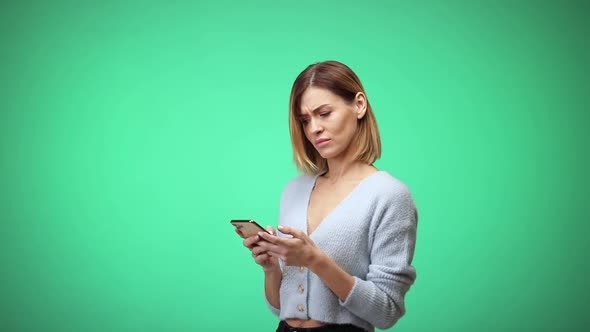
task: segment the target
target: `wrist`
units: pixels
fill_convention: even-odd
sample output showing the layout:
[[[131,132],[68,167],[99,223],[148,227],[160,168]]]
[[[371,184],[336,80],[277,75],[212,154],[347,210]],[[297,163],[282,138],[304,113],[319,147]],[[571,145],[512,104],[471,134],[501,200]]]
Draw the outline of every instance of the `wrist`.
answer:
[[[320,250],[316,248],[308,260],[309,263],[307,265],[308,269],[315,273],[320,268],[325,265],[327,256]]]
[[[263,268],[263,271],[266,277],[281,276],[282,276],[282,272],[279,266],[274,266],[276,267],[267,268]]]

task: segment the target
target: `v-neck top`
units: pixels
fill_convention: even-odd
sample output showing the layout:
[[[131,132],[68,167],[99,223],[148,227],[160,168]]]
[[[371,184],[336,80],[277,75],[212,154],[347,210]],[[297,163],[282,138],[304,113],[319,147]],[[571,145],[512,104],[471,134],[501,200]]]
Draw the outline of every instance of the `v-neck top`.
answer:
[[[367,176],[363,179],[332,209],[319,223],[314,230],[314,232],[318,229],[325,220],[329,219],[330,215],[336,211],[337,211],[340,206],[346,204],[347,199],[351,196],[355,195],[355,191],[366,181],[370,180],[370,178],[383,171],[378,171],[374,173]],[[306,192],[307,196],[307,201],[305,209],[305,222],[302,228],[299,229],[303,230],[309,237],[309,229],[308,225],[309,217],[308,219],[309,211],[309,206],[311,201],[311,197],[312,193],[316,186],[319,177],[323,175],[326,172],[323,172],[314,176],[311,184],[311,188]]]
[[[344,270],[355,278],[354,286],[345,301],[340,301],[319,277],[306,268],[281,264],[283,276],[280,288],[280,310],[267,303],[272,312],[282,319],[311,319],[326,323],[352,324],[373,332],[375,327],[386,329],[392,326],[405,312],[404,297],[417,276],[412,263],[416,239],[417,213],[415,205],[407,186],[385,171],[379,171],[366,177],[325,217],[312,233],[310,237],[319,248]],[[311,193],[319,175],[311,176],[300,176],[290,181],[283,191],[280,202],[279,225],[289,226],[304,231],[307,235],[307,213]],[[291,237],[280,233],[284,237]]]

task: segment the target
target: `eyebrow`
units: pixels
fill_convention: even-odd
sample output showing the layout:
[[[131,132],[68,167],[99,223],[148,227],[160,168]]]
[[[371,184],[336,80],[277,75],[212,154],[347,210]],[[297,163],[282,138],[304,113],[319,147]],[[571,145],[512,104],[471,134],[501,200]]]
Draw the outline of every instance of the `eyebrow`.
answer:
[[[312,110],[311,113],[315,113],[325,107],[330,106],[330,104],[323,104],[319,106]],[[306,114],[299,113],[300,118],[301,116],[305,116]]]

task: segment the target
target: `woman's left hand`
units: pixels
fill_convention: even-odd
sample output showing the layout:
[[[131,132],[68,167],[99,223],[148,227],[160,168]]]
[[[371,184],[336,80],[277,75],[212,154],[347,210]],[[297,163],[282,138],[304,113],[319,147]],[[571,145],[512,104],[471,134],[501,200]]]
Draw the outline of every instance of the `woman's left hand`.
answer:
[[[305,233],[300,230],[286,226],[279,226],[279,231],[284,234],[288,234],[292,236],[292,238],[282,238],[275,235],[271,235],[263,232],[259,234],[261,238],[265,240],[258,242],[258,245],[264,248],[270,255],[281,259],[286,266],[298,266],[309,267],[322,252],[309,237]]]

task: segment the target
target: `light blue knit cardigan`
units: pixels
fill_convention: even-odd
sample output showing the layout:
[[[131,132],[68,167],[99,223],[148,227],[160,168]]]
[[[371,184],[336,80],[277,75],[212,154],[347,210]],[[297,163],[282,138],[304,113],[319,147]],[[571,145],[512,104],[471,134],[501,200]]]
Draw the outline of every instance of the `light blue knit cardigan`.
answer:
[[[371,332],[374,328],[387,329],[394,325],[405,312],[404,297],[417,276],[412,263],[416,239],[417,213],[411,194],[404,184],[383,170],[366,177],[324,220],[310,236],[316,245],[341,267],[355,278],[355,283],[346,300],[342,301],[313,273],[307,269],[281,264],[283,275],[280,291],[280,310],[266,302],[271,311],[281,319],[312,319],[327,323],[353,324]],[[288,183],[281,196],[279,224],[293,227],[307,232],[307,209],[310,196],[317,180],[317,176],[299,176]]]

